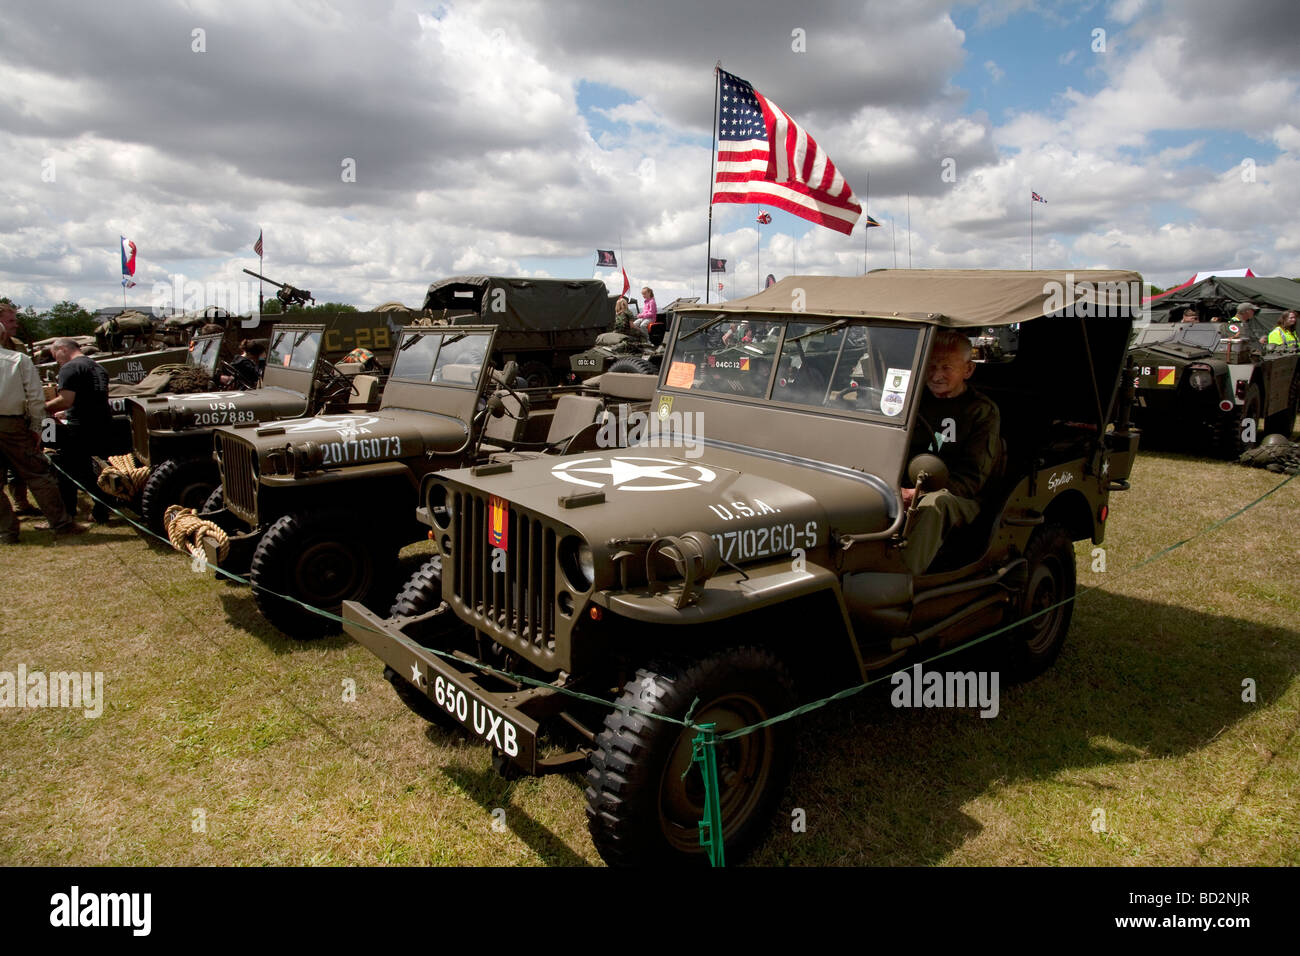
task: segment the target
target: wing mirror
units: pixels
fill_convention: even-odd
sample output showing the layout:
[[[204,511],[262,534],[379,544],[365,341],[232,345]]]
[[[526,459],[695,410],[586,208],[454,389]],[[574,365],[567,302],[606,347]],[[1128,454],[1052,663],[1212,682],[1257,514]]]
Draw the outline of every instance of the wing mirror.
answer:
[[[949,471],[947,465],[939,456],[929,453],[923,453],[916,456],[909,462],[908,477],[918,492],[931,492],[945,488],[949,480]]]

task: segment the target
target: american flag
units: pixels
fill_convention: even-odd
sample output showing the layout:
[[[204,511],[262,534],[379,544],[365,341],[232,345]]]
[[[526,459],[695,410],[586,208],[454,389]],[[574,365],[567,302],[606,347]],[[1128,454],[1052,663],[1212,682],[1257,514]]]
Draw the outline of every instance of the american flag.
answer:
[[[261,230],[259,230],[259,237],[253,246],[253,250],[259,257],[259,258],[263,256],[263,235]]]
[[[721,273],[726,273],[726,260],[721,258],[709,258],[710,272]]]
[[[747,81],[719,69],[720,83],[717,168],[713,202],[770,204],[815,223],[849,235],[862,210],[853,191],[815,140],[777,105],[757,92]]]
[[[1040,202],[1046,204],[1048,201],[1036,192],[1031,191],[1031,202]]]

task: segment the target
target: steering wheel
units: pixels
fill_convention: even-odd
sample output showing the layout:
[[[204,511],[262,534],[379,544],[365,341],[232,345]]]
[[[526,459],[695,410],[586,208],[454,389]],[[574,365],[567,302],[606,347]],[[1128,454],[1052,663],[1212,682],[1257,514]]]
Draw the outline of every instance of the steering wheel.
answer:
[[[352,377],[345,375],[332,363],[322,361],[317,363],[316,370],[317,377],[320,381],[319,391],[325,394],[328,400],[332,400],[338,393],[359,395],[360,393]]]
[[[246,384],[239,371],[230,362],[222,361],[219,367],[219,375],[223,374],[231,377],[231,385],[238,390],[248,390],[253,387]]]

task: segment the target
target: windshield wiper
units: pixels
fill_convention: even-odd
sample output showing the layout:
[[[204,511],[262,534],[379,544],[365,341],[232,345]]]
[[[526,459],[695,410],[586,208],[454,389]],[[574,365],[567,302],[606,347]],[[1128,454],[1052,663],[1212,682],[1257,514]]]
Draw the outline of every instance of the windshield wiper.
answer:
[[[723,320],[728,318],[728,314],[719,314],[719,315],[698,328],[682,336],[680,340],[684,341],[707,330]],[[744,321],[742,320],[733,319],[733,321]]]

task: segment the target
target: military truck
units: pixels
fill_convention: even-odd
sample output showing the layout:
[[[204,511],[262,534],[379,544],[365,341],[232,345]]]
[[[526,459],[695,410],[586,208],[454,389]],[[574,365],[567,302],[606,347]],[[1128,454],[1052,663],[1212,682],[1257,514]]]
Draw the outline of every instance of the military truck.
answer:
[[[356,382],[340,373],[323,355],[324,324],[281,324],[275,327],[260,388],[249,390],[225,390],[125,398],[125,404],[130,417],[135,459],[150,469],[140,498],[140,513],[154,533],[165,534],[164,515],[172,503],[194,508],[202,507],[219,483],[219,472],[213,456],[213,433],[217,426],[241,422],[255,423],[313,414],[331,406],[343,410],[353,398],[364,407],[372,399],[370,394],[362,395]],[[222,336],[213,335],[200,340],[215,339],[219,349]],[[370,387],[377,381],[363,382]]]
[[[613,302],[603,282],[596,280],[543,279],[468,275],[443,279],[430,284],[423,306],[425,313],[456,325],[493,324],[503,331],[493,363],[499,368],[507,361],[516,361],[520,375],[530,387],[544,387],[560,382],[568,376],[570,355],[587,349],[596,336],[613,326]]]
[[[1268,349],[1255,340],[1253,331],[1236,322],[1201,322],[1154,323],[1139,330],[1130,352],[1135,368],[1133,383],[1138,393],[1133,419],[1152,436],[1206,450],[1221,457],[1236,458],[1270,432],[1291,436],[1300,402],[1300,351]]]
[[[677,311],[699,301],[698,297],[688,297],[675,300],[658,313],[657,321],[652,325],[646,335],[634,335],[613,331],[604,332],[597,337],[593,347],[570,358],[571,377],[576,380],[583,380],[609,371],[645,374],[657,374],[662,360],[664,336]]]
[[[790,277],[745,300],[681,311],[671,332],[652,407],[662,430],[629,447],[451,471],[427,479],[419,518],[431,533],[438,555],[411,579],[388,618],[352,601],[344,604],[345,630],[385,662],[385,674],[409,704],[491,745],[500,770],[536,775],[586,769],[588,817],[594,845],[610,864],[702,860],[703,784],[690,758],[695,731],[671,720],[715,724],[719,735],[758,724],[807,702],[1011,625],[997,640],[1004,667],[1016,678],[1031,677],[1053,663],[1066,636],[1076,587],[1074,541],[1103,541],[1110,492],[1126,488],[1139,437],[1126,423],[1125,351],[1141,278],[1130,272],[1103,272],[1066,274],[888,270],[857,277]],[[1020,323],[1017,353],[980,365],[971,384],[997,403],[1002,420],[1000,456],[974,522],[951,534],[924,576],[911,576],[903,559],[916,507],[904,505],[903,488],[915,481],[918,494],[943,487],[947,467],[936,455],[909,456],[913,440],[941,442],[949,425],[920,416],[928,354],[938,332]],[[731,860],[761,839],[781,797],[793,757],[793,724],[786,720],[718,744],[721,833]],[[722,345],[716,330],[748,331]]]
[[[489,326],[450,327],[412,327],[404,331],[379,409],[363,415],[325,415],[265,424],[250,423],[218,428],[215,445],[222,478],[220,494],[204,515],[230,532],[230,551],[223,560],[211,538],[203,541],[210,564],[250,578],[260,610],[273,625],[295,638],[310,639],[338,631],[338,622],[312,612],[295,601],[336,613],[345,599],[367,601],[391,599],[391,571],[400,548],[426,536],[416,517],[420,482],[436,471],[525,447],[539,454],[593,447],[606,405],[648,401],[650,391],[635,380],[602,396],[534,390],[517,392],[518,369],[514,361],[498,372],[490,367],[500,330]]]

